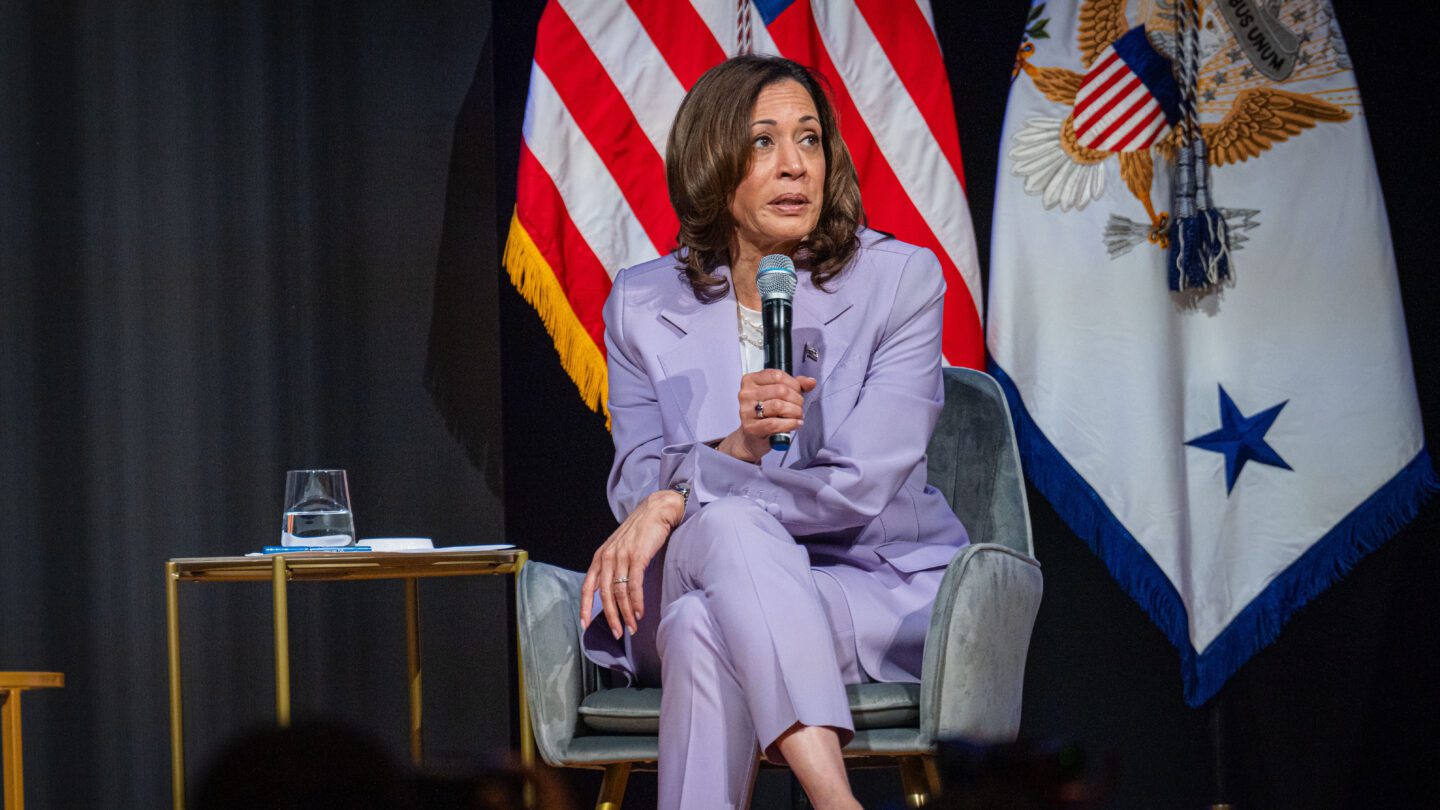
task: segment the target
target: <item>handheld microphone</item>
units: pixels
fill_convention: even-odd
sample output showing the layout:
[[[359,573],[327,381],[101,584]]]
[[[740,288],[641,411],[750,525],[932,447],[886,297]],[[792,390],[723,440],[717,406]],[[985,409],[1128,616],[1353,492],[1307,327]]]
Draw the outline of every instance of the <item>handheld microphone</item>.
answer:
[[[791,330],[792,301],[797,287],[797,278],[792,259],[782,254],[770,254],[761,259],[757,275],[757,285],[762,301],[764,332],[764,368],[781,370],[788,374],[792,373]],[[771,449],[784,451],[789,449],[792,439],[791,433],[772,434],[769,439]]]

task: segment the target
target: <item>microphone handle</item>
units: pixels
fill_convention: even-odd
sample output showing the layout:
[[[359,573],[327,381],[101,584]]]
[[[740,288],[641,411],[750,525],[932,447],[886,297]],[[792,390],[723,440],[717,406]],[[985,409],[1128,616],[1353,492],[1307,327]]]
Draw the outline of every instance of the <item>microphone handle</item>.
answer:
[[[792,312],[790,300],[773,299],[763,302],[764,345],[765,368],[781,370],[788,374],[792,374],[791,328],[791,316]],[[785,451],[789,449],[792,440],[791,433],[776,433],[769,437],[770,447],[775,450]]]

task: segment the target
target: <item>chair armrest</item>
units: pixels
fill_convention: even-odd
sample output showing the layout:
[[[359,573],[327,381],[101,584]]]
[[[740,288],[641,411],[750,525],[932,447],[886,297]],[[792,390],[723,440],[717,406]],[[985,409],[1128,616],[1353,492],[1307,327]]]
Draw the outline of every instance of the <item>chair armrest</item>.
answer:
[[[1030,638],[1044,586],[1039,563],[1031,556],[1002,545],[986,543],[968,546],[949,564],[937,594],[926,639],[920,697],[920,729],[929,740],[960,738],[977,742],[1011,741],[1018,735],[1025,664]]]
[[[598,669],[584,657],[580,645],[579,603],[583,574],[531,561],[521,570],[517,591],[517,609],[520,655],[531,722],[538,751],[548,764],[559,767],[564,764],[570,743],[580,726],[579,707],[584,696],[598,687]]]

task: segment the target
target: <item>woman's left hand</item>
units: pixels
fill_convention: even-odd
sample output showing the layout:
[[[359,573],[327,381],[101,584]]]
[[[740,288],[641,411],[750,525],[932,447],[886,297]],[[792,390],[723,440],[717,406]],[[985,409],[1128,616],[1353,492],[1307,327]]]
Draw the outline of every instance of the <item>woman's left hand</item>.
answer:
[[[580,604],[580,622],[585,629],[590,624],[594,593],[599,592],[605,617],[613,636],[618,640],[622,634],[622,624],[634,635],[644,611],[644,571],[684,516],[685,497],[672,490],[661,490],[648,495],[625,519],[618,528],[596,551],[583,583]]]

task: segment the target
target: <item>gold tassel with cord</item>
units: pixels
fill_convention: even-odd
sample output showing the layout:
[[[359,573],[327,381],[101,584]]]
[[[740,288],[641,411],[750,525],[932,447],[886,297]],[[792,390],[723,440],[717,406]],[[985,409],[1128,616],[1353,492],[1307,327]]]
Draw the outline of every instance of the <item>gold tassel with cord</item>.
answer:
[[[518,213],[513,216],[502,259],[513,285],[525,300],[537,311],[559,354],[562,366],[577,387],[584,402],[591,410],[604,412],[609,430],[607,365],[603,353],[579,321],[553,271],[519,220]]]

